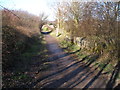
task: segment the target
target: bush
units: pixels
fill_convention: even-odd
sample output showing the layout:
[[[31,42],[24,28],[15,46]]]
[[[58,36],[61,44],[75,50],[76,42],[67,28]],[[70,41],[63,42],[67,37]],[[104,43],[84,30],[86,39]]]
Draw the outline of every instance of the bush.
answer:
[[[2,10],[2,33],[3,31],[2,36],[2,57],[3,71],[7,70],[8,69],[10,68],[8,67],[13,67],[15,63],[21,60],[21,54],[22,54],[30,48],[33,43],[37,40],[38,40],[40,34],[39,29],[39,18],[36,16],[30,14],[24,11],[11,11],[20,17],[20,19],[14,15],[10,12],[5,10]]]

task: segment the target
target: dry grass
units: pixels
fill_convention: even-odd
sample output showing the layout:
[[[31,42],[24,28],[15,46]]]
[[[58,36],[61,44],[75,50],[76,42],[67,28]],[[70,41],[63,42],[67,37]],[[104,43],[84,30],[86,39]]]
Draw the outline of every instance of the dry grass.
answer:
[[[2,46],[3,52],[2,50],[3,64],[3,70],[9,67],[9,66],[13,66],[13,62],[14,62],[20,59],[21,52],[22,53],[26,51],[26,49],[30,48],[30,47],[36,38],[39,38],[40,34],[39,29],[40,18],[31,14],[27,13],[29,12],[21,11],[11,11],[11,12],[4,10],[2,10],[2,33],[3,31],[2,35],[3,39],[2,40]],[[13,12],[14,14],[10,13]]]

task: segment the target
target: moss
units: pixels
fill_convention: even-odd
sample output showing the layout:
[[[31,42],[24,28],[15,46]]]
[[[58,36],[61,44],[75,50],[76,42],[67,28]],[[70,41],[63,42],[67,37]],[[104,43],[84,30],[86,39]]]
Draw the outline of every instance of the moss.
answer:
[[[108,64],[104,70],[106,72],[112,73],[112,71],[114,67],[112,64]]]
[[[91,42],[89,46],[89,49],[85,48],[80,50],[79,52],[75,53],[80,60],[84,58],[86,59],[82,62],[92,62],[92,65],[95,67],[93,68],[98,67],[98,70],[101,70],[106,64],[106,63],[109,59],[111,60],[108,65],[104,68],[103,72],[107,72],[107,75],[110,75],[111,74],[113,70],[115,65],[116,65],[118,58],[116,58],[117,54],[116,56],[116,51],[119,51],[117,50],[116,49],[116,48],[114,44],[108,44],[103,37],[91,36],[90,35],[90,39],[88,36],[88,40]],[[66,32],[65,34],[58,38],[56,38],[60,41],[60,45],[62,48],[66,48],[64,50],[68,52],[68,53],[75,52],[75,51],[80,49],[80,47],[74,44],[72,45],[70,42],[70,41],[63,40],[65,39]],[[95,54],[99,55],[99,58],[91,58],[94,57],[94,55],[97,55]],[[120,74],[118,77],[119,80],[120,76]],[[85,58],[86,57],[88,58]]]
[[[18,73],[15,74],[15,75],[11,77],[14,81],[15,80],[25,79],[29,78],[29,76],[25,74],[21,73],[16,74]]]

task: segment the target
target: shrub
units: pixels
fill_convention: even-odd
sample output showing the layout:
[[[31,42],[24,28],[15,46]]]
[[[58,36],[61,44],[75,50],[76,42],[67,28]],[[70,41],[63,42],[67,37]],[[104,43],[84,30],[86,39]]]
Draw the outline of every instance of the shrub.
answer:
[[[10,12],[5,10],[2,10],[2,33],[3,31],[2,36],[2,57],[3,71],[7,70],[10,67],[14,66],[14,63],[21,60],[21,54],[25,52],[25,51],[31,47],[32,43],[33,43],[37,40],[38,40],[40,34],[39,29],[39,17],[35,16],[24,11],[13,11],[13,10]],[[13,15],[11,12],[12,12],[17,15],[17,16]],[[19,18],[17,17],[18,16],[19,16]]]

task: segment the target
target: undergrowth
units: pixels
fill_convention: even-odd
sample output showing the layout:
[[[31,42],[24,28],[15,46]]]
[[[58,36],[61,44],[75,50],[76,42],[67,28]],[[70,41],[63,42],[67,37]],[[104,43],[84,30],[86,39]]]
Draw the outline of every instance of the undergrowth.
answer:
[[[2,50],[2,87],[4,88],[27,87],[31,81],[31,80],[35,78],[34,75],[38,69],[43,68],[40,70],[44,70],[48,68],[50,66],[47,64],[44,65],[44,63],[47,57],[47,50],[45,45],[46,43],[43,36],[40,33],[39,24],[43,22],[40,21],[41,18],[38,17],[30,14],[24,11],[11,11],[16,14],[21,18],[19,19],[11,13],[9,11],[3,10],[2,11]],[[33,70],[35,69],[38,64],[38,68],[37,70]]]
[[[91,62],[93,63],[89,66],[92,67],[90,66],[98,67],[98,70],[100,70],[104,67],[107,62],[109,62],[105,68],[104,69],[102,73],[106,74],[107,76],[111,76],[111,73],[112,75],[114,69],[118,62],[116,61],[118,60],[113,60],[116,58],[112,58],[110,53],[109,52],[104,52],[102,55],[100,53],[92,52],[90,51],[92,50],[88,50],[84,48],[82,49],[81,50],[80,46],[74,45],[76,44],[71,44],[70,42],[63,39],[65,37],[60,36],[62,37],[56,37],[60,43],[61,48],[63,48],[65,52],[69,53],[73,52],[77,52],[75,53],[74,53],[81,61],[84,57],[86,59],[83,61],[84,63]],[[118,82],[120,78],[120,72],[117,77]],[[51,34],[54,36],[55,38],[55,34]],[[98,57],[96,59],[96,56],[100,56]],[[106,51],[108,49],[104,50]]]

